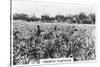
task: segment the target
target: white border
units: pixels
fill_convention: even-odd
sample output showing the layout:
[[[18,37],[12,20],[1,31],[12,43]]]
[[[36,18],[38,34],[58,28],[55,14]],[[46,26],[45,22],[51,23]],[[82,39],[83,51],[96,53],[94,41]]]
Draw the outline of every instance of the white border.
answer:
[[[83,4],[73,3],[75,4],[71,3],[60,3],[52,2],[48,2],[36,1],[28,0],[30,1],[26,0],[25,3],[26,1],[29,2],[36,2],[50,4],[50,3],[53,4],[59,4],[64,5],[68,4],[71,5],[69,4],[74,5],[81,5],[79,6],[84,5],[95,6],[96,8],[94,9],[97,9],[97,6],[94,4],[88,5],[90,4]],[[11,66],[13,67],[26,66],[35,66],[48,65],[53,65],[58,64],[58,63],[52,64],[31,64],[19,65],[13,65],[13,54],[11,56],[12,63],[11,61]],[[60,63],[61,64],[73,64],[71,63],[75,64],[78,63],[76,64],[81,63],[86,63],[97,62],[97,57],[96,60],[83,61],[71,62],[72,63],[67,62],[69,63]],[[12,48],[11,46],[12,50],[11,48],[12,52],[13,52],[13,35],[11,36],[12,38],[12,40],[11,38],[12,43],[11,42]],[[11,31],[13,31],[13,23],[12,26]],[[13,10],[12,12],[12,20],[13,18]],[[97,10],[95,13],[97,16],[97,12],[96,14]],[[16,0],[14,1],[18,1],[20,0]],[[21,0],[19,1],[23,1],[25,0]],[[13,22],[13,20],[10,21]],[[13,4],[12,5],[13,7]],[[12,9],[13,9],[13,8],[12,7]],[[96,24],[95,25],[96,27]]]
[[[49,3],[49,2],[48,1],[48,3]],[[58,2],[58,4],[59,4],[59,3]],[[96,25],[97,27],[97,24]],[[98,35],[98,34],[97,33],[97,35]],[[79,63],[79,62],[78,61],[78,63]]]

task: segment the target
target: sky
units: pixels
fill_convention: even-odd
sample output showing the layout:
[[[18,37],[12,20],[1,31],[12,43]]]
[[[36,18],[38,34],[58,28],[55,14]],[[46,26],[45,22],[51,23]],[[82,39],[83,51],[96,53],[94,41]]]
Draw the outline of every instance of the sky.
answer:
[[[78,14],[82,12],[84,12],[86,14],[95,13],[96,11],[96,6],[90,5],[86,5],[78,4],[80,5],[74,4],[63,4],[51,3],[41,2],[27,1],[18,1],[14,0],[16,1],[12,1],[12,9],[13,13],[24,13],[30,15],[34,15],[38,17],[39,17],[44,14],[48,14],[50,16],[54,16],[58,14],[65,15],[66,16],[67,15],[71,15],[69,14],[73,15]]]

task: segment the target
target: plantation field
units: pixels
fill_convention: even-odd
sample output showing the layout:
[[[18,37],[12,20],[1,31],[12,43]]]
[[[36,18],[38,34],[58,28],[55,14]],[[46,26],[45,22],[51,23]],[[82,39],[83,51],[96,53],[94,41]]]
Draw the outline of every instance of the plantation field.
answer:
[[[95,25],[91,24],[86,24],[88,25],[82,24],[74,24],[58,23],[46,23],[32,22],[16,21],[14,21],[13,24],[13,65],[24,64],[32,64],[36,63],[39,64],[39,60],[41,59],[56,58],[67,58],[69,57],[74,59],[74,61],[82,61],[95,60],[96,57],[95,52]],[[37,27],[39,24],[39,28]]]

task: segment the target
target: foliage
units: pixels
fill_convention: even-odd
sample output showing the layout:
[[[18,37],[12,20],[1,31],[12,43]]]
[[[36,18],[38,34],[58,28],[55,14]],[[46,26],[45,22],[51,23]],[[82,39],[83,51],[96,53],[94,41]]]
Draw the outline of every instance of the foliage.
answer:
[[[82,26],[74,25],[61,25],[61,23],[55,25],[53,24],[41,24],[40,26],[40,30],[43,30],[43,32],[41,32],[39,36],[36,36],[37,32],[37,25],[35,24],[24,22],[14,22],[13,25],[14,25],[13,28],[13,64],[15,65],[22,64],[39,63],[40,58],[41,59],[56,58],[61,58],[65,57],[66,58],[70,57],[74,59],[74,61],[82,61],[91,60],[95,60],[96,56],[95,55],[95,34],[92,32],[95,32],[95,28],[94,26],[90,26],[80,25]]]
[[[62,15],[59,14],[53,17],[48,15],[49,14],[41,15],[41,18],[37,17],[34,15],[31,17],[30,18],[28,14],[22,14],[24,13],[20,14],[16,13],[14,14],[13,15],[13,20],[22,20],[30,22],[30,21],[34,22],[37,21],[35,22],[39,21],[47,23],[53,23],[59,22],[57,23],[61,22],[59,23],[64,22],[72,24],[74,23],[75,25],[75,23],[80,24],[95,24],[96,20],[95,18],[95,14],[92,14],[92,13],[88,15],[84,14],[86,13],[82,13],[75,15],[70,15],[66,16]],[[55,21],[56,21],[57,22],[55,22]]]

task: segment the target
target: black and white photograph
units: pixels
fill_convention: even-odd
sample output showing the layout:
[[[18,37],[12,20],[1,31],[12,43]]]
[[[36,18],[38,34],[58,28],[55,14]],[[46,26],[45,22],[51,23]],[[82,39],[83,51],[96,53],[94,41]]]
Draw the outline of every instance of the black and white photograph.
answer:
[[[56,3],[42,2],[34,1],[16,0],[12,0],[11,21],[11,45],[10,50],[11,48],[11,55],[10,53],[11,59],[10,57],[11,63],[11,65],[15,66],[20,65],[34,65],[58,63],[75,63],[82,62],[95,61],[96,59],[96,25],[96,7],[95,5],[79,4],[61,3]]]

